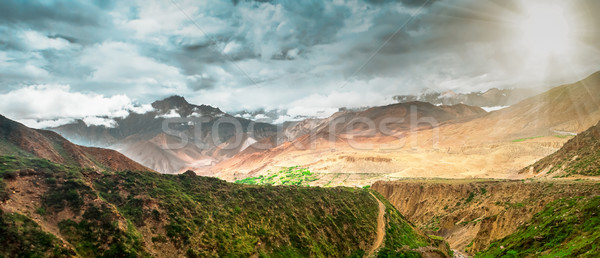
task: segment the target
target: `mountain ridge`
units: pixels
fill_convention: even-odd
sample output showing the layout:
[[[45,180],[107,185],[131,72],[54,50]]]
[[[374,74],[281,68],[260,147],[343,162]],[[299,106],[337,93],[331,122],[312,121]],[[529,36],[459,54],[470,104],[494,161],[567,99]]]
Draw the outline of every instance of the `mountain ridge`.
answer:
[[[0,155],[23,155],[47,159],[60,164],[81,166],[79,167],[99,169],[106,168],[114,170],[150,170],[123,155],[113,150],[86,147],[73,144],[59,134],[52,131],[32,129],[24,125],[0,115]]]

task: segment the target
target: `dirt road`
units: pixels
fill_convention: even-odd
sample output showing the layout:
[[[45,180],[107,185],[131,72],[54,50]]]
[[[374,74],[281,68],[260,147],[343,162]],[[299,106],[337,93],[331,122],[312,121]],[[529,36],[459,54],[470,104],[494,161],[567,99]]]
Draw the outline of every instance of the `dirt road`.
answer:
[[[372,257],[376,250],[380,248],[383,242],[385,235],[385,229],[386,225],[385,220],[385,212],[386,208],[384,204],[374,195],[371,192],[371,194],[377,201],[379,205],[379,212],[377,220],[377,228],[376,237],[374,242],[369,251],[365,256],[366,257]]]

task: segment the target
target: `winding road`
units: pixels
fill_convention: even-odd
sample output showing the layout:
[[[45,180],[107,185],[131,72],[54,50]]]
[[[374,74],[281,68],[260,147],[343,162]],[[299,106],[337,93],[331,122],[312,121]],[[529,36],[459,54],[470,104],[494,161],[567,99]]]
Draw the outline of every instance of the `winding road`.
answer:
[[[375,241],[373,243],[370,249],[365,256],[366,257],[372,257],[376,250],[380,248],[383,242],[385,235],[385,226],[386,228],[384,216],[385,218],[385,212],[386,208],[384,204],[372,193],[371,194],[375,199],[378,203],[379,207],[379,212],[377,220],[377,229]]]

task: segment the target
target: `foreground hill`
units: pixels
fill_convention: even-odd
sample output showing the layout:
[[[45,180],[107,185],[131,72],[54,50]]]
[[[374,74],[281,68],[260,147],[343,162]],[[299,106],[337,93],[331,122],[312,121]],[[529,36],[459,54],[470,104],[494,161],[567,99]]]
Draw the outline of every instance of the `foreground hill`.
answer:
[[[191,172],[178,175],[165,175],[152,172],[112,172],[98,173],[94,170],[56,164],[47,160],[2,156],[0,160],[0,200],[2,204],[0,212],[0,254],[10,256],[127,256],[192,257],[225,256],[245,257],[254,256],[293,257],[301,256],[360,257],[371,250],[379,249],[380,255],[406,255],[419,256],[423,254],[441,257],[447,256],[449,251],[442,241],[429,238],[418,231],[393,207],[373,197],[368,190],[344,188],[321,188],[274,186],[256,186],[228,183],[219,179],[200,177]],[[375,241],[385,234],[383,245],[374,246]],[[379,226],[378,216],[384,218]],[[378,226],[385,230],[379,232]]]
[[[54,132],[43,130],[37,130],[29,128],[19,123],[0,115],[0,155],[17,155],[34,158],[43,158],[59,164],[79,166],[85,168],[119,170],[147,170],[149,169],[133,161],[121,154],[112,150],[86,147],[73,144],[61,136]]]
[[[523,173],[532,172],[539,176],[546,175],[556,177],[562,177],[582,175],[583,176],[600,176],[600,122],[598,124],[583,132],[567,142],[562,148],[555,153],[539,161],[522,171]]]

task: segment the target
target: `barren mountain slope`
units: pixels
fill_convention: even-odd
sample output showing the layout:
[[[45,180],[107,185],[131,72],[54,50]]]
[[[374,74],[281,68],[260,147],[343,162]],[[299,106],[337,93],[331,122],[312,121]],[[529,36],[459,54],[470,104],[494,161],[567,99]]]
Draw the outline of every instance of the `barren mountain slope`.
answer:
[[[29,157],[34,157],[46,159],[57,163],[97,169],[107,168],[113,170],[147,170],[149,169],[133,161],[121,154],[113,150],[85,147],[73,144],[61,136],[54,132],[43,130],[37,130],[29,128],[19,123],[0,115],[0,155],[21,155]]]
[[[438,107],[429,104],[409,103],[375,108],[355,113],[339,113],[319,123],[304,126],[312,129],[313,134],[295,135],[295,140],[264,151],[257,151],[252,148],[216,165],[212,170],[219,176],[230,180],[277,170],[282,167],[297,166],[310,167],[312,171],[321,174],[320,180],[313,183],[320,185],[365,185],[375,181],[407,177],[439,177],[456,178],[473,177],[496,178],[523,178],[535,175],[517,173],[524,167],[558,150],[573,134],[583,131],[600,120],[600,73],[596,73],[581,81],[573,84],[560,86],[507,108],[486,114],[481,114],[466,106]],[[387,118],[404,118],[403,123],[389,123],[385,125],[386,134],[382,134],[381,127],[370,128],[364,123],[348,123],[354,119],[363,117],[373,120],[376,126]],[[411,104],[416,106],[417,119],[421,121],[414,132],[409,131],[414,122],[409,113]],[[429,122],[437,119],[439,126],[432,128]],[[467,111],[459,112],[461,107]]]
[[[557,87],[539,95],[527,99],[510,107],[498,111],[492,112],[485,116],[462,124],[449,125],[441,128],[441,136],[450,136],[441,140],[441,144],[448,145],[455,145],[459,143],[467,144],[489,142],[508,141],[522,138],[554,135],[559,134],[574,134],[582,132],[594,125],[600,120],[600,71],[578,82]]]
[[[398,161],[389,157],[395,151],[410,143],[403,143],[405,137],[411,129],[417,130],[425,130],[446,123],[458,123],[472,119],[485,114],[482,109],[463,105],[447,106],[435,106],[429,103],[417,102],[412,102],[372,108],[361,112],[339,112],[327,119],[309,123],[300,123],[287,129],[291,131],[295,139],[281,144],[272,148],[257,148],[253,146],[230,159],[221,162],[211,169],[215,173],[222,178],[231,179],[265,172],[270,169],[276,171],[278,167],[292,166],[296,165],[309,166],[316,172],[335,173],[342,170],[347,174],[360,173],[361,167],[343,168],[330,167],[337,164],[353,166],[354,162],[344,162],[346,156],[351,157],[356,156],[358,161],[364,160],[378,163],[382,160]],[[379,170],[375,174],[394,172],[393,167],[386,168],[373,166]],[[304,135],[298,136],[297,131],[305,131]],[[390,148],[390,150],[380,152],[380,148]],[[374,171],[361,171],[369,174]],[[380,160],[378,156],[387,157]]]

